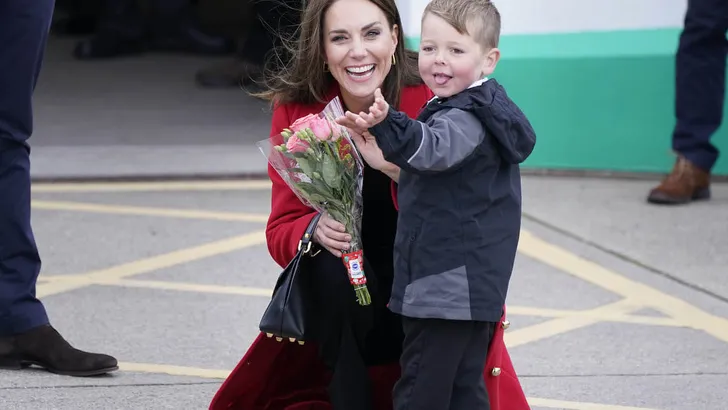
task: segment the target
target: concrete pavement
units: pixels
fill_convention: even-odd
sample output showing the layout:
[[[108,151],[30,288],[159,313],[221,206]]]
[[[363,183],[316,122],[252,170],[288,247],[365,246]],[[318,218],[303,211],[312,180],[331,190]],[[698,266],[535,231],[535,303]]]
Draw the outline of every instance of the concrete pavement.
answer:
[[[255,146],[255,142],[268,137],[271,114],[267,103],[252,98],[238,88],[217,90],[198,89],[193,81],[197,70],[216,61],[215,59],[171,54],[153,54],[103,61],[78,62],[70,57],[74,41],[52,37],[49,41],[44,67],[36,89],[35,102],[35,131],[31,140],[32,174],[35,179],[118,177],[241,175],[259,174],[265,170],[265,159]]]
[[[34,224],[44,263],[38,292],[47,305],[53,324],[78,347],[117,355],[122,371],[103,378],[71,379],[38,371],[0,372],[0,409],[204,409],[226,374],[234,366],[256,334],[257,323],[279,270],[267,254],[262,230],[269,211],[269,183],[264,180],[222,180],[232,175],[256,176],[265,172],[265,161],[253,144],[268,134],[269,116],[264,104],[245,96],[240,90],[198,90],[192,82],[194,71],[211,60],[169,55],[155,55],[104,62],[77,63],[68,57],[73,42],[52,38],[36,98],[36,130],[32,142],[33,176],[37,181],[76,178],[164,178],[159,182],[34,184]],[[728,400],[728,262],[724,250],[728,248],[728,184],[715,184],[713,201],[676,208],[649,207],[643,200],[654,181],[582,178],[528,177],[524,179],[524,232],[509,298],[510,327],[506,336],[514,362],[534,409],[615,410],[642,409],[723,410]],[[206,176],[211,181],[188,181],[189,176]]]
[[[34,223],[45,266],[38,292],[45,302],[54,324],[78,347],[115,354],[121,362],[121,371],[105,378],[73,379],[37,371],[0,372],[0,409],[204,409],[225,375],[237,362],[257,332],[257,323],[279,270],[267,254],[262,231],[269,208],[269,184],[265,181],[169,182],[165,183],[35,184],[33,193]],[[579,182],[527,177],[527,214],[509,299],[509,315],[512,325],[506,335],[513,359],[533,409],[611,409],[722,410],[728,397],[728,303],[604,251],[575,236],[567,234],[532,216],[535,204],[549,204],[545,197],[533,195],[535,185],[554,194],[559,185]],[[572,212],[575,225],[583,211],[581,206]],[[592,181],[589,185],[605,191],[604,181]],[[722,208],[718,205],[706,205],[701,214]]]

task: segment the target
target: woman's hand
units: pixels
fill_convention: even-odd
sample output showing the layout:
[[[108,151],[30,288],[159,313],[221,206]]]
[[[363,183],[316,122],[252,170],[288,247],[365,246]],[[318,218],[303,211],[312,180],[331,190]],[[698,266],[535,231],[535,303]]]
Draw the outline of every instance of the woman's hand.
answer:
[[[348,250],[350,247],[351,236],[345,232],[345,226],[329,216],[327,212],[321,215],[321,216],[314,233],[314,241],[322,246],[335,256],[340,257],[342,256],[342,250]]]

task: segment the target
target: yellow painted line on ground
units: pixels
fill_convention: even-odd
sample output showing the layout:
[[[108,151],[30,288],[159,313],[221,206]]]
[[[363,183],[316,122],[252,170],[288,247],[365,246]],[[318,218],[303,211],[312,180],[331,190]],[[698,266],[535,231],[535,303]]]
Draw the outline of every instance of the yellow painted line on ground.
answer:
[[[36,193],[62,193],[85,192],[153,192],[176,191],[209,191],[264,190],[271,189],[271,182],[268,180],[232,180],[230,181],[194,181],[128,182],[88,183],[34,183],[31,188],[32,192]]]
[[[187,292],[226,294],[248,296],[257,296],[269,298],[272,294],[272,289],[248,287],[228,286],[174,282],[143,280],[117,279],[105,279],[101,280],[96,280],[93,284],[125,287],[169,290]]]
[[[556,318],[560,317],[581,316],[593,317],[602,321],[659,326],[676,327],[685,327],[684,325],[669,317],[656,317],[640,315],[624,314],[610,314],[598,312],[592,309],[588,310],[574,310],[554,309],[525,306],[507,306],[507,313],[509,317],[516,316],[527,316]],[[515,325],[518,320],[510,319]]]
[[[149,207],[125,206],[63,201],[41,201],[33,200],[32,205],[33,209],[99,213],[119,215],[152,216],[191,219],[199,219],[223,221],[257,222],[264,223],[268,222],[268,214],[262,214],[241,213],[233,212],[203,211],[196,210],[176,209]]]
[[[510,330],[504,334],[505,343],[509,347],[515,347],[558,335],[582,328],[590,326],[603,321],[600,316],[614,314],[625,314],[643,307],[639,304],[635,304],[634,300],[624,299],[617,302],[601,306],[584,312],[584,314],[564,317],[554,319],[520,329]]]
[[[713,315],[679,298],[662,292],[645,284],[629,279],[610,270],[598,264],[585,259],[558,246],[549,243],[523,230],[520,241],[519,250],[526,255],[590,283],[629,299],[637,300],[645,307],[651,307],[673,318],[680,323],[686,326],[703,331],[724,342],[728,342],[728,319]]]
[[[109,278],[90,278],[86,275],[82,274],[70,274],[68,275],[53,275],[45,276],[45,282],[80,282],[91,285],[115,286],[122,287],[156,289],[215,294],[226,294],[248,296],[272,297],[273,288],[263,288],[236,286],[203,284],[186,282],[168,281],[142,280]]]
[[[90,285],[97,285],[168,290],[188,292],[237,295],[262,297],[269,298],[272,294],[273,289],[241,286],[203,284],[186,282],[120,279],[110,279],[106,278],[90,279],[85,275],[47,275],[42,278],[43,283],[56,281],[81,282]],[[655,317],[606,312],[597,309],[583,310],[570,310],[542,308],[527,306],[508,306],[509,317],[517,315],[554,318],[562,318],[579,316],[593,319],[597,322],[607,321],[611,322],[673,327],[686,327],[680,323],[670,318]],[[515,328],[518,324],[517,320],[511,319]]]
[[[560,409],[565,410],[657,410],[652,408],[636,407],[616,405],[571,401],[567,401],[539,398],[528,397],[527,400],[531,406],[535,406]]]
[[[223,380],[229,376],[231,370],[213,369],[191,367],[162,364],[119,362],[120,371],[144,373],[163,374],[177,376],[196,377],[210,379],[218,379]],[[573,401],[568,401],[540,398],[528,397],[527,399],[530,405],[533,406],[571,410],[657,410],[648,408],[613,405]]]
[[[226,379],[232,370],[225,370],[198,368],[192,367],[161,364],[140,363],[120,362],[119,365],[120,370],[128,372],[135,372],[161,374],[165,374],[177,376],[185,376],[205,378],[216,379]]]
[[[76,276],[76,280],[55,280],[37,286],[37,297],[43,297],[69,291],[92,285],[96,280],[117,280],[185,263],[194,261],[264,243],[266,242],[265,231],[262,230],[239,236],[172,252],[86,273]]]

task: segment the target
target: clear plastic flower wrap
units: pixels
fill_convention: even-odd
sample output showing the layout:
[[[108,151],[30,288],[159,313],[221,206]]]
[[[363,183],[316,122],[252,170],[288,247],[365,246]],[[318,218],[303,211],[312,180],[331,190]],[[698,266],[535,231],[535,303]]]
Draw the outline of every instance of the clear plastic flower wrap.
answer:
[[[337,96],[328,103],[322,112],[308,115],[298,119],[280,134],[259,142],[258,146],[271,165],[303,203],[321,213],[328,213],[331,217],[345,226],[347,233],[352,237],[350,249],[342,249],[342,260],[347,270],[350,282],[354,288],[357,300],[360,305],[370,305],[371,299],[366,283],[361,235],[362,205],[362,190],[364,163],[347,130],[334,121],[345,113]]]

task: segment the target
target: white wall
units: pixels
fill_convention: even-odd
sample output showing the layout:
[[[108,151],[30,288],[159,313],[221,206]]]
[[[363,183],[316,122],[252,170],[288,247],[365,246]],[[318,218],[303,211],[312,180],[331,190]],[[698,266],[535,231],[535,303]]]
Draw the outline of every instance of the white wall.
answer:
[[[681,27],[688,0],[494,0],[502,16],[502,34],[529,34],[592,31],[601,31]],[[421,13],[430,0],[396,0],[402,16],[406,36],[419,36]]]

